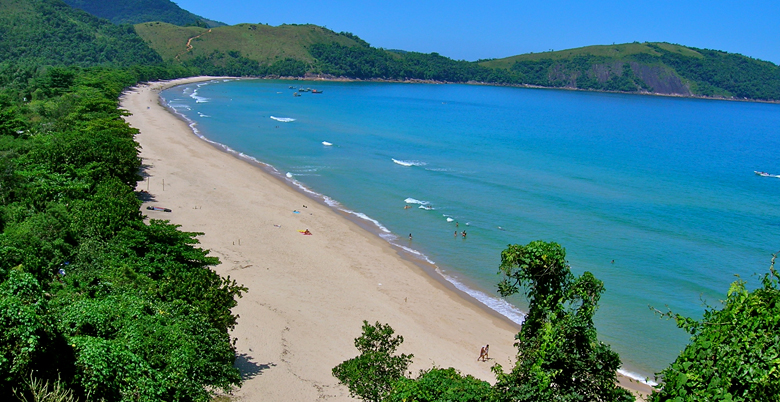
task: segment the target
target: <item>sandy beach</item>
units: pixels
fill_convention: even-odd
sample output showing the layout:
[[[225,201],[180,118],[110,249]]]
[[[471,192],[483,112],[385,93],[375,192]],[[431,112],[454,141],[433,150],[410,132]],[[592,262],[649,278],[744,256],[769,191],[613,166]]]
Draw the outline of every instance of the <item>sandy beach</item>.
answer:
[[[260,168],[220,150],[195,136],[187,124],[167,111],[157,100],[161,88],[212,78],[196,77],[187,79],[142,85],[125,93],[120,106],[133,114],[125,119],[137,129],[146,178],[137,188],[149,191],[152,199],[142,206],[143,213],[152,219],[165,219],[180,225],[184,231],[203,232],[200,245],[223,262],[215,270],[250,288],[233,311],[241,316],[232,335],[237,338],[237,363],[246,382],[233,395],[239,400],[309,401],[317,399],[353,400],[331,374],[332,367],[357,354],[352,340],[360,334],[362,321],[389,323],[405,340],[399,352],[414,354],[413,372],[433,366],[452,367],[493,383],[490,367],[496,362],[509,369],[515,360],[514,335],[519,329],[515,324],[488,312],[437,281],[418,266],[400,256],[389,244],[328,207],[296,190]],[[490,344],[490,361],[477,362],[480,345]],[[168,208],[173,212],[145,210],[150,205]],[[631,388],[649,391],[643,384],[633,384]],[[311,237],[299,233],[309,228]]]

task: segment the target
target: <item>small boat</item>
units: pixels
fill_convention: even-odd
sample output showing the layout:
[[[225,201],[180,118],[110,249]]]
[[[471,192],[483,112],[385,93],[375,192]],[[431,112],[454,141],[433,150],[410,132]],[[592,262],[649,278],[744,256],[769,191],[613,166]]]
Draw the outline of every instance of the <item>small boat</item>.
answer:
[[[296,92],[292,95],[294,95],[294,97],[299,97],[302,95],[298,92]]]
[[[755,174],[764,177],[771,177],[772,175],[766,172],[758,171],[754,171]]]
[[[293,86],[289,86],[289,89],[295,89],[295,87]]]
[[[323,91],[315,89],[311,89],[313,90],[310,92],[317,94],[322,94],[323,92]]]

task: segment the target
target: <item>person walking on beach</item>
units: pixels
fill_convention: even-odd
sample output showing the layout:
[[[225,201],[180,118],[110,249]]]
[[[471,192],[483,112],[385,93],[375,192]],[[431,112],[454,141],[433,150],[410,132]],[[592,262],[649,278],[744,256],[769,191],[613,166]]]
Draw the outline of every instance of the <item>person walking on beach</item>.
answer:
[[[489,344],[483,346],[480,351],[480,355],[477,361],[485,361],[489,359]]]

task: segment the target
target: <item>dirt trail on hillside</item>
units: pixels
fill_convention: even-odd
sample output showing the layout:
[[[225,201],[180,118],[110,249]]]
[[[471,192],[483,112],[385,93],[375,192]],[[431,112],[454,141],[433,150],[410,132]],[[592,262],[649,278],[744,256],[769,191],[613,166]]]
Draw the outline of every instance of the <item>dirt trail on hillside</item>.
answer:
[[[176,55],[175,58],[178,61],[180,61],[179,57],[184,54],[189,52],[192,51],[193,47],[191,44],[192,40],[199,38],[204,35],[212,32],[212,29],[209,29],[209,30],[193,37],[189,38],[186,44],[186,50],[183,52]]]

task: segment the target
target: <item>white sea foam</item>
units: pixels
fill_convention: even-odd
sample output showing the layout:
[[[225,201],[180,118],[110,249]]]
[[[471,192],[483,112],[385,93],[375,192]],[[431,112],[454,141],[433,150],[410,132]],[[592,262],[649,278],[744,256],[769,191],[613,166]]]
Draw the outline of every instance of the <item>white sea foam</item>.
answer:
[[[394,163],[404,166],[408,167],[415,166],[424,166],[427,164],[424,162],[418,161],[414,161],[398,160],[394,158],[391,158]]]
[[[226,145],[211,140],[201,134],[197,127],[197,123],[183,114],[178,109],[191,110],[190,106],[172,103],[175,99],[165,103],[172,111],[186,121],[196,136],[209,143],[237,156],[242,159],[265,166],[275,174],[285,177],[294,185],[306,193],[323,200],[325,204],[369,222],[379,229],[379,236],[394,246],[429,263],[434,266],[435,271],[459,290],[469,295],[481,303],[516,323],[520,324],[524,321],[525,315],[522,311],[504,300],[470,288],[454,277],[446,274],[427,256],[419,251],[397,243],[398,237],[378,221],[363,213],[357,212],[344,208],[338,201],[310,189],[293,178],[296,176],[290,171],[283,175],[272,165],[262,162],[253,157],[234,150]],[[635,373],[620,369],[619,373],[632,379],[651,385],[656,385],[655,382]],[[430,202],[418,200],[410,197],[404,200],[407,204],[419,204],[422,209],[434,209],[429,206]],[[412,161],[392,160],[396,163],[405,166],[424,166],[425,162]],[[199,103],[206,102],[209,99],[198,97],[196,88],[190,96]],[[294,121],[295,119],[280,118],[270,117],[279,121]],[[183,92],[188,93],[191,89],[186,88]],[[447,220],[452,221],[448,216]],[[469,221],[465,225],[470,225]]]
[[[271,119],[281,122],[292,122],[296,120],[297,119],[292,118],[280,117],[270,116]]]
[[[325,141],[322,141],[322,144],[326,146],[332,146],[333,144],[329,142]]]
[[[447,222],[451,222],[455,220],[454,219],[450,217],[447,217],[446,220]]]
[[[208,103],[210,99],[208,98],[202,97],[198,95],[198,89],[195,89],[189,96],[194,99],[195,99],[196,103]]]
[[[432,265],[435,265],[435,262],[431,260],[428,256],[416,250],[406,246],[399,244],[390,242],[395,246],[398,247],[411,254],[412,254],[421,259]]]
[[[632,379],[642,383],[644,383],[651,386],[655,386],[659,384],[658,383],[648,378],[643,377],[640,375],[636,373],[631,372],[621,369],[617,369],[618,373]]]
[[[431,203],[427,201],[423,201],[419,200],[409,197],[404,200],[406,204],[414,204],[427,205]]]
[[[199,111],[198,114],[201,118],[207,118],[211,117],[211,116],[204,114],[203,113]]]
[[[311,173],[320,171],[324,167],[318,166],[298,166],[293,168],[296,173],[294,174],[298,175],[300,173]]]
[[[457,289],[467,294],[477,300],[491,309],[508,318],[512,321],[518,324],[522,324],[525,318],[526,314],[516,307],[512,305],[503,299],[498,298],[470,288],[461,282],[457,278],[445,274],[437,268],[437,272],[448,281],[454,285]]]

